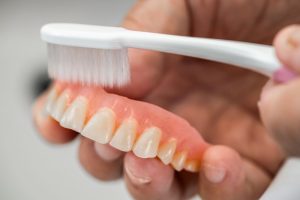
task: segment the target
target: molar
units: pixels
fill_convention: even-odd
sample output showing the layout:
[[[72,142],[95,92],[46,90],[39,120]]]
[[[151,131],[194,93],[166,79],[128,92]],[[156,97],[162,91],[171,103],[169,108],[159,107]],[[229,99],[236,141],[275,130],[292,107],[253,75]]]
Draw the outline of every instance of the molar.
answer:
[[[179,152],[181,153],[177,153],[174,157],[172,162],[171,163],[174,168],[178,171],[181,171],[184,167],[187,157],[187,152]]]
[[[184,166],[184,169],[191,172],[198,172],[200,168],[200,162],[196,160],[189,160],[188,162],[187,160]]]
[[[176,139],[173,138],[168,141],[168,142],[164,144],[160,147],[158,152],[158,156],[165,165],[166,165],[170,164],[174,155],[176,148]]]
[[[79,132],[82,130],[86,117],[87,108],[88,104],[86,97],[78,96],[67,109],[62,117],[60,121],[60,125],[63,127],[71,129],[76,131]]]
[[[92,116],[92,117],[88,122],[81,133],[82,135],[99,143],[104,144],[108,144],[111,139],[113,132],[115,128],[115,115],[113,111],[111,109],[107,108],[102,108],[102,109]]]
[[[152,158],[156,157],[160,141],[161,135],[161,130],[156,127],[152,127],[145,130],[144,131],[140,136],[135,145],[133,149],[134,154],[139,157],[144,158]]]
[[[110,143],[110,145],[122,151],[127,152],[131,151],[132,148],[136,137],[137,127],[137,123],[135,119],[129,118],[131,119],[124,120],[115,133]]]
[[[54,108],[55,102],[58,96],[57,90],[53,87],[54,88],[51,88],[49,93],[47,97],[46,107],[45,107],[47,112],[50,113],[52,112]]]
[[[64,91],[58,98],[54,104],[52,112],[50,111],[51,116],[57,121],[61,121],[60,120],[66,108],[69,97],[69,95],[68,91]]]

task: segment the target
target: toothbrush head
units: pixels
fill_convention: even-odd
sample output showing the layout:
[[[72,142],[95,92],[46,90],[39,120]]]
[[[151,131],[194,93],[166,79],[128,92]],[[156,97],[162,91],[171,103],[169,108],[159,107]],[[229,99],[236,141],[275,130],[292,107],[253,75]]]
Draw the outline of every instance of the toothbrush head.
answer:
[[[49,24],[42,27],[41,32],[42,39],[48,43],[48,71],[50,78],[63,81],[75,83],[79,83],[83,85],[91,85],[107,87],[120,87],[130,83],[130,68],[128,58],[127,48],[123,46],[119,36],[123,33],[125,29],[117,27],[109,27],[85,25],[73,24]]]

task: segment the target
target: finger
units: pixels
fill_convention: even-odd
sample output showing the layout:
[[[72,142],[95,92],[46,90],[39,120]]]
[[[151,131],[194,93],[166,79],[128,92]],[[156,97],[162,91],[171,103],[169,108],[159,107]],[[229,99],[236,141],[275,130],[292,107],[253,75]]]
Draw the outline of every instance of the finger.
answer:
[[[259,106],[261,116],[264,123],[267,128],[290,155],[300,155],[300,147],[299,149],[300,141],[300,122],[300,108],[299,104],[300,100],[300,92],[296,92],[300,90],[300,80],[299,78],[292,81],[279,85],[274,84],[264,90]]]
[[[211,146],[205,153],[203,158],[202,171],[200,174],[200,196],[205,200],[216,200],[220,199],[225,200],[254,199],[258,199],[259,197],[267,187],[269,184],[271,179],[266,173],[251,163],[247,161],[243,161],[237,153],[233,150],[227,147],[223,146]]]
[[[293,25],[288,27],[283,30],[277,35],[275,40],[274,43],[278,57],[282,61],[285,66],[299,73],[300,73],[300,25]]]
[[[45,105],[47,97],[47,92],[46,92],[37,99],[33,106],[33,117],[34,123],[37,129],[42,136],[48,141],[52,143],[63,144],[61,143],[66,143],[74,139],[78,134],[75,132],[71,130],[62,128],[58,123],[49,116],[45,110]]]
[[[86,170],[90,174],[96,178],[102,180],[113,180],[121,177],[122,173],[123,153],[113,148],[108,145],[97,144],[90,140],[84,137],[81,137],[81,141],[79,151],[79,159],[82,165]]]
[[[182,35],[187,35],[189,30],[188,15],[188,10],[185,1],[179,0],[153,0],[151,1],[138,1],[136,5],[132,9],[124,20],[123,25],[126,28],[134,30]],[[131,49],[129,51],[129,58],[131,69],[131,84],[128,86],[121,89],[115,89],[114,92],[133,98],[139,98],[150,92],[164,75],[164,69],[168,55],[157,52]]]
[[[183,193],[178,182],[174,177],[174,170],[170,166],[166,166],[156,159],[142,159],[135,156],[131,153],[127,153],[124,159],[124,172],[125,180],[127,187],[129,191],[135,199],[147,200],[148,199],[154,200],[163,199],[165,200],[170,199],[174,200],[179,199],[183,199]]]

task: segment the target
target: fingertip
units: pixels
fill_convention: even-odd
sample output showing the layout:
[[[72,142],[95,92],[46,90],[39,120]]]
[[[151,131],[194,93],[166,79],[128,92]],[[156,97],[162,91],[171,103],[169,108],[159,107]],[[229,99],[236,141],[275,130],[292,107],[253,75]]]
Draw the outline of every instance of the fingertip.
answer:
[[[121,157],[123,154],[124,153],[114,148],[107,144],[102,144],[95,142],[94,145],[95,151],[98,156],[104,160],[110,162],[114,161]]]
[[[154,187],[159,186],[159,188],[164,189],[160,187],[162,187],[169,188],[173,180],[174,176],[174,170],[169,166],[167,166],[162,163],[158,160],[153,158],[154,159],[145,159],[136,157],[133,153],[128,153],[125,157],[124,164],[125,172],[133,183],[139,185],[139,181],[141,184],[146,183],[151,183]],[[138,179],[141,178],[141,181]],[[142,181],[143,180],[148,180],[146,181]]]
[[[200,192],[201,196],[205,199],[238,199],[242,197],[244,192],[244,186],[243,182],[245,179],[245,175],[243,169],[243,163],[239,155],[233,150],[227,147],[223,146],[213,146],[208,148],[204,154],[202,168],[200,175]]]
[[[300,155],[300,151],[298,147],[300,143],[300,139],[299,134],[300,126],[299,122],[300,116],[298,108],[300,97],[299,93],[295,92],[299,90],[300,86],[300,79],[296,79],[285,84],[277,85],[274,87],[268,88],[260,102],[259,107],[260,115],[264,125],[269,132],[284,149],[287,154],[296,156]]]
[[[106,148],[102,146],[96,148],[95,143],[91,140],[87,138],[83,137],[81,137],[81,141],[79,149],[79,158],[80,162],[86,171],[94,177],[101,180],[105,181],[114,180],[120,178],[122,174],[122,167],[123,159],[122,155],[115,156],[116,152],[111,152],[111,148]],[[102,155],[106,153],[110,155],[106,155],[104,159]],[[99,151],[105,151],[103,152],[99,153],[101,152]],[[112,158],[110,157],[114,157],[114,159]]]
[[[131,153],[125,155],[124,164],[125,178],[126,184],[128,189],[135,199],[166,199],[164,198],[173,199],[180,199],[180,188],[178,188],[178,183],[174,179],[174,170],[169,166],[165,165],[155,158],[151,159],[145,159],[139,158]]]
[[[205,199],[239,200],[240,199],[258,199],[262,194],[270,183],[271,179],[270,175],[264,170],[251,161],[252,160],[242,159],[236,151],[228,147],[224,146],[217,146],[211,146],[205,153],[203,159],[203,164],[202,173],[200,173],[200,192],[201,196]]]
[[[242,162],[240,157],[237,152],[228,147],[224,146],[213,146],[208,149],[204,154],[202,167],[204,174],[203,174],[207,181],[217,184],[232,178],[230,173],[232,171],[236,172],[241,170]]]
[[[274,43],[277,55],[282,63],[288,68],[294,70],[299,73],[300,71],[300,25],[292,25],[288,27],[279,32],[275,38]]]

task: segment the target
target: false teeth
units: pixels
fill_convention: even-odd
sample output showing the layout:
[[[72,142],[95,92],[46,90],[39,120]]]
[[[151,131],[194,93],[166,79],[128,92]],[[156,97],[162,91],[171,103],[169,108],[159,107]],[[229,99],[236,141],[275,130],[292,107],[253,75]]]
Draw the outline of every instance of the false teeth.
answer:
[[[176,140],[174,139],[169,140],[166,144],[165,144],[160,147],[158,152],[158,156],[165,165],[166,165],[170,164],[174,155],[176,148]]]
[[[51,88],[49,93],[47,97],[46,107],[46,111],[49,113],[51,113],[51,112],[54,108],[56,98],[57,100],[58,95],[57,90],[55,88]]]
[[[60,125],[63,127],[71,129],[78,132],[81,132],[82,128],[83,128],[86,116],[87,109],[88,103],[86,98],[80,96],[78,97],[77,97],[67,109],[62,117],[60,121]]]
[[[127,152],[131,151],[131,150],[133,146],[136,135],[137,128],[137,124],[136,120],[132,119],[128,119],[122,122],[122,123],[117,130],[110,143],[110,145],[122,151]]]
[[[172,162],[171,163],[174,168],[178,171],[181,171],[184,167],[187,157],[187,153],[185,152],[179,152],[181,153],[177,153],[174,157]]]
[[[156,157],[161,136],[161,130],[156,127],[152,127],[147,129],[141,134],[141,135],[137,141],[133,149],[134,154],[139,157],[144,158],[152,158]]]
[[[69,97],[69,95],[68,91],[64,91],[58,98],[55,103],[53,107],[52,113],[50,110],[51,115],[55,120],[60,121],[61,118],[66,108]]]
[[[142,102],[133,100],[111,93],[101,86],[88,85],[84,86],[79,83],[69,83],[65,81],[58,80],[54,80],[53,86],[47,92],[46,103],[43,108],[54,120],[50,119],[51,124],[58,125],[80,132],[81,135],[92,140],[96,144],[107,144],[116,151],[129,152],[142,159],[151,159],[160,160],[162,165],[167,165],[176,171],[185,170],[191,172],[199,172],[202,166],[203,153],[210,146],[201,137],[196,129],[191,126],[188,122],[181,118],[173,115],[167,111],[158,107]],[[187,134],[182,137],[182,130],[186,130]],[[172,124],[172,128],[168,127]]]
[[[115,126],[115,115],[113,111],[111,109],[107,108],[102,108],[102,109],[92,116],[92,117],[88,122],[81,133],[82,135],[95,141],[102,144],[108,144],[111,139]]]
[[[198,161],[194,160],[189,160],[188,162],[187,160],[184,166],[184,169],[191,172],[198,172],[200,168],[200,163]]]

